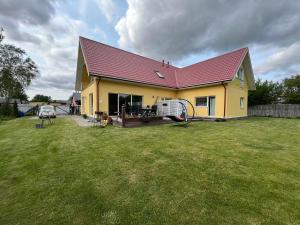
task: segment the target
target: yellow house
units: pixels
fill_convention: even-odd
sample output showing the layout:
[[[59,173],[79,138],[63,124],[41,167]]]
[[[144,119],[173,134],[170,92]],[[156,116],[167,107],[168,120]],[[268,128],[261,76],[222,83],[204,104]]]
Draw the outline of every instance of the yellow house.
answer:
[[[98,112],[104,112],[110,115],[116,115],[120,112],[122,104],[130,108],[139,107],[143,107],[155,105],[159,101],[167,99],[187,99],[194,105],[196,117],[230,118],[243,117],[247,116],[247,110],[248,90],[255,90],[254,77],[248,48],[242,48],[186,67],[180,68],[174,66],[165,61],[161,62],[132,53],[88,39],[80,37],[79,42],[75,91],[81,91],[81,113],[90,116],[94,116]]]

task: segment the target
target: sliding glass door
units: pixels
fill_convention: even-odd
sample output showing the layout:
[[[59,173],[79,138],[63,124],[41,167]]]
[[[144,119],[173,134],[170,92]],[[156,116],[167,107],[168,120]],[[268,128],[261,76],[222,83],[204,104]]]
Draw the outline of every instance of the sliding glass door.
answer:
[[[108,100],[109,110],[108,108],[109,114],[110,115],[117,115],[118,113],[118,94],[109,94]]]
[[[135,112],[142,108],[143,102],[143,96],[133,95],[125,94],[121,94],[109,93],[108,98],[108,107],[109,115],[116,115],[120,114],[122,109],[122,105],[125,105],[127,114],[131,114],[133,111]]]
[[[131,111],[134,113],[138,113],[142,107],[143,101],[143,97],[141,96],[136,95],[132,95],[132,102]]]
[[[119,112],[121,112],[123,104],[124,105],[125,105],[126,112],[127,114],[130,113],[131,109],[131,95],[123,94],[119,94]]]

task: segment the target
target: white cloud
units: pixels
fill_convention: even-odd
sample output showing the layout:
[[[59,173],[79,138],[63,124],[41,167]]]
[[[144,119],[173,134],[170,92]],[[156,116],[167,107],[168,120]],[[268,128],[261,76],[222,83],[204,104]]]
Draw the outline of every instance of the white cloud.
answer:
[[[278,51],[270,56],[259,66],[258,67],[255,72],[259,74],[262,74],[276,71],[280,71],[284,70],[291,74],[300,72],[300,60],[299,62],[300,54],[300,42],[298,42],[293,44],[288,47],[279,49]]]
[[[95,0],[98,7],[103,15],[104,15],[108,22],[113,23],[116,16],[116,6],[113,0]]]

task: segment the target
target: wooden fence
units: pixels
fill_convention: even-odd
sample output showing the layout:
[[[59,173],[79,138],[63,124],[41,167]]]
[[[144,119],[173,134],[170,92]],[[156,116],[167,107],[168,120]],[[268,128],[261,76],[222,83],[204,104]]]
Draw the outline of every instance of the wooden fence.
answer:
[[[292,117],[290,118],[300,117],[300,104],[273,104],[271,105],[265,105],[249,106],[248,109],[248,116],[261,116],[280,117]]]

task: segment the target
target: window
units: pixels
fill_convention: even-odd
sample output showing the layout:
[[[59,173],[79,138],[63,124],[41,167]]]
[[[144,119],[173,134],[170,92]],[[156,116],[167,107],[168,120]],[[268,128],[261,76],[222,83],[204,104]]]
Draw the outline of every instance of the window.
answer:
[[[240,108],[243,109],[244,107],[244,98],[242,96],[240,99]]]
[[[244,81],[244,72],[243,68],[240,68],[238,71],[237,76],[240,81],[240,86],[243,87]]]
[[[93,94],[89,94],[89,115],[93,115],[94,114],[93,111]]]
[[[196,107],[207,107],[208,105],[207,106],[208,100],[207,102],[207,97],[206,96],[204,97],[196,97]]]
[[[82,100],[81,103],[82,101],[81,108],[82,113],[85,113],[85,97],[82,97]]]
[[[164,78],[164,75],[158,71],[155,71],[155,72],[159,78]]]

